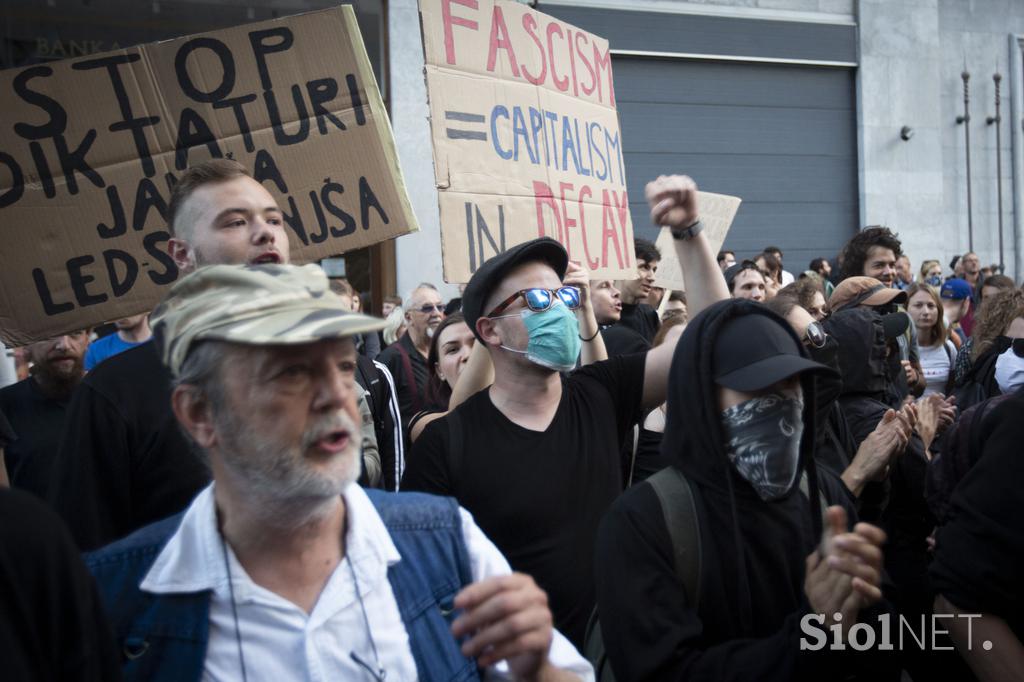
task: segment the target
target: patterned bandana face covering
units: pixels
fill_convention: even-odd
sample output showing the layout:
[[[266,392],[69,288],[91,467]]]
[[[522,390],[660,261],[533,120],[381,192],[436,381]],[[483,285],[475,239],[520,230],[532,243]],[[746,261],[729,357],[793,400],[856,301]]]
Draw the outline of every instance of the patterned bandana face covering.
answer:
[[[729,408],[721,413],[726,434],[726,448],[729,459],[740,475],[747,480],[764,501],[773,501],[787,494],[795,481],[799,463],[801,437],[803,432],[803,398],[799,390],[794,394],[773,393],[756,397]]]

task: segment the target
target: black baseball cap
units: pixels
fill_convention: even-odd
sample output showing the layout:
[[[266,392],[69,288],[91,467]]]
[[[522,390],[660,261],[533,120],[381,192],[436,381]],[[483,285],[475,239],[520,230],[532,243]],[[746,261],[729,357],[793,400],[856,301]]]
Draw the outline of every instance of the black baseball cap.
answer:
[[[472,276],[463,294],[462,301],[462,310],[467,324],[477,338],[482,341],[476,327],[477,320],[488,312],[482,309],[492,292],[512,269],[524,263],[536,261],[545,262],[553,268],[560,279],[564,278],[568,265],[568,255],[561,243],[549,237],[542,237],[515,246],[485,261]]]
[[[714,344],[712,370],[715,382],[723,387],[745,392],[761,390],[790,377],[808,371],[834,374],[833,370],[803,356],[798,343],[784,321],[762,314],[749,314],[733,318],[725,323],[717,335]]]

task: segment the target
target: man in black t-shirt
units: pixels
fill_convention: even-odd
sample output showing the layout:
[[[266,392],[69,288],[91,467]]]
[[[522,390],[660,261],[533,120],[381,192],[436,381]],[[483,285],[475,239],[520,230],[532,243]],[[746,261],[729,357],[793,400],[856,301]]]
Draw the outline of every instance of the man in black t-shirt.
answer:
[[[651,346],[660,326],[657,311],[645,302],[653,287],[661,256],[657,246],[649,240],[634,238],[637,275],[634,279],[616,281],[616,287],[620,291],[622,303],[621,316],[618,324],[635,331]]]
[[[462,301],[466,322],[489,353],[496,373],[492,387],[471,397],[447,416],[430,424],[413,446],[402,488],[455,496],[507,556],[514,569],[531,574],[548,594],[557,627],[578,646],[582,644],[587,619],[595,602],[591,559],[598,521],[622,488],[618,445],[641,412],[664,401],[674,344],[665,344],[647,353],[618,357],[563,374],[574,367],[580,348],[578,324],[569,309],[579,304],[579,294],[560,288],[569,261],[565,249],[553,239],[541,238],[513,248],[483,264],[470,281]],[[714,255],[697,221],[696,187],[688,177],[661,178],[647,188],[653,216],[659,223],[677,226],[676,251],[687,277],[687,290],[695,313],[709,302],[726,296]]]
[[[0,410],[4,413],[18,437],[8,445],[5,455],[6,470],[11,486],[25,490],[44,500],[48,492],[53,464],[65,420],[65,413],[74,391],[81,382],[84,374],[83,361],[90,340],[85,330],[30,344],[27,348],[28,357],[32,364],[30,377],[0,390]]]
[[[620,293],[613,280],[591,279],[590,284],[590,296],[596,320],[600,328],[601,335],[609,358],[632,353],[644,352],[650,349],[651,344],[633,329],[617,323],[620,321],[623,306]]]
[[[209,480],[209,473],[179,430],[170,407],[171,378],[150,342],[108,359],[88,375],[69,406],[65,426],[54,469],[49,501],[62,517],[82,551],[98,548],[147,524],[179,512]],[[176,182],[168,207],[168,222],[171,233],[165,265],[184,273],[205,264],[288,263],[290,252],[282,214],[271,194],[237,161],[216,158],[188,169]]]

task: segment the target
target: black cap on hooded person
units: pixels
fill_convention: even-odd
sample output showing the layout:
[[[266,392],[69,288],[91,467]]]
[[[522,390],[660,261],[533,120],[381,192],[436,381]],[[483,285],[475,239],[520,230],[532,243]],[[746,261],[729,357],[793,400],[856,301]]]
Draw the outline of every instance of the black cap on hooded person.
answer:
[[[810,360],[794,332],[784,320],[757,303],[734,299],[711,306],[691,321],[677,347],[670,374],[666,424],[662,448],[664,456],[688,478],[702,502],[698,515],[701,521],[702,547],[721,569],[705,579],[709,595],[717,593],[717,608],[701,610],[701,618],[710,630],[756,637],[776,629],[784,616],[798,610],[803,600],[804,560],[821,537],[821,504],[818,494],[807,498],[797,490],[801,473],[806,469],[810,488],[817,489],[817,475],[813,461],[815,387],[812,375],[832,371]],[[730,448],[720,397],[722,387],[754,394],[766,394],[790,377],[798,377],[802,395],[802,433],[795,476],[787,492],[767,503],[730,462]]]
[[[843,386],[842,395],[861,395],[885,402],[890,380],[888,369],[888,342],[886,338],[882,317],[870,308],[849,308],[833,313],[824,323],[825,332],[838,342],[837,368],[842,377]]]

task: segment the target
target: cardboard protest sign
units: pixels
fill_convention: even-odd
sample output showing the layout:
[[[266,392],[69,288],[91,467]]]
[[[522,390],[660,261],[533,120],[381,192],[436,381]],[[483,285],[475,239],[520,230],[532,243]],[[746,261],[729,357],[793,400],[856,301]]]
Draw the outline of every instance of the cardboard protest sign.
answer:
[[[0,337],[13,346],[150,309],[178,274],[167,252],[166,206],[174,180],[189,166],[212,157],[230,156],[243,163],[274,196],[283,212],[294,262],[306,262],[368,245],[418,229],[399,170],[393,136],[351,7],[342,7],[92,56],[0,72],[0,99],[5,103],[0,132],[0,217],[6,233],[0,260]]]
[[[717,253],[721,248],[742,201],[739,197],[698,191],[698,203],[700,219],[704,226],[704,233],[711,245],[712,251]],[[674,241],[669,229],[663,228],[660,233],[656,244],[662,255],[657,274],[655,284],[669,290],[685,291],[685,287],[681,265],[675,255]]]
[[[616,110],[608,41],[520,4],[503,0],[420,0],[437,186],[439,195],[445,279],[463,283],[488,258],[526,240],[546,235],[560,240],[571,256],[599,277],[618,278],[635,275],[632,225],[629,211],[620,132]]]

